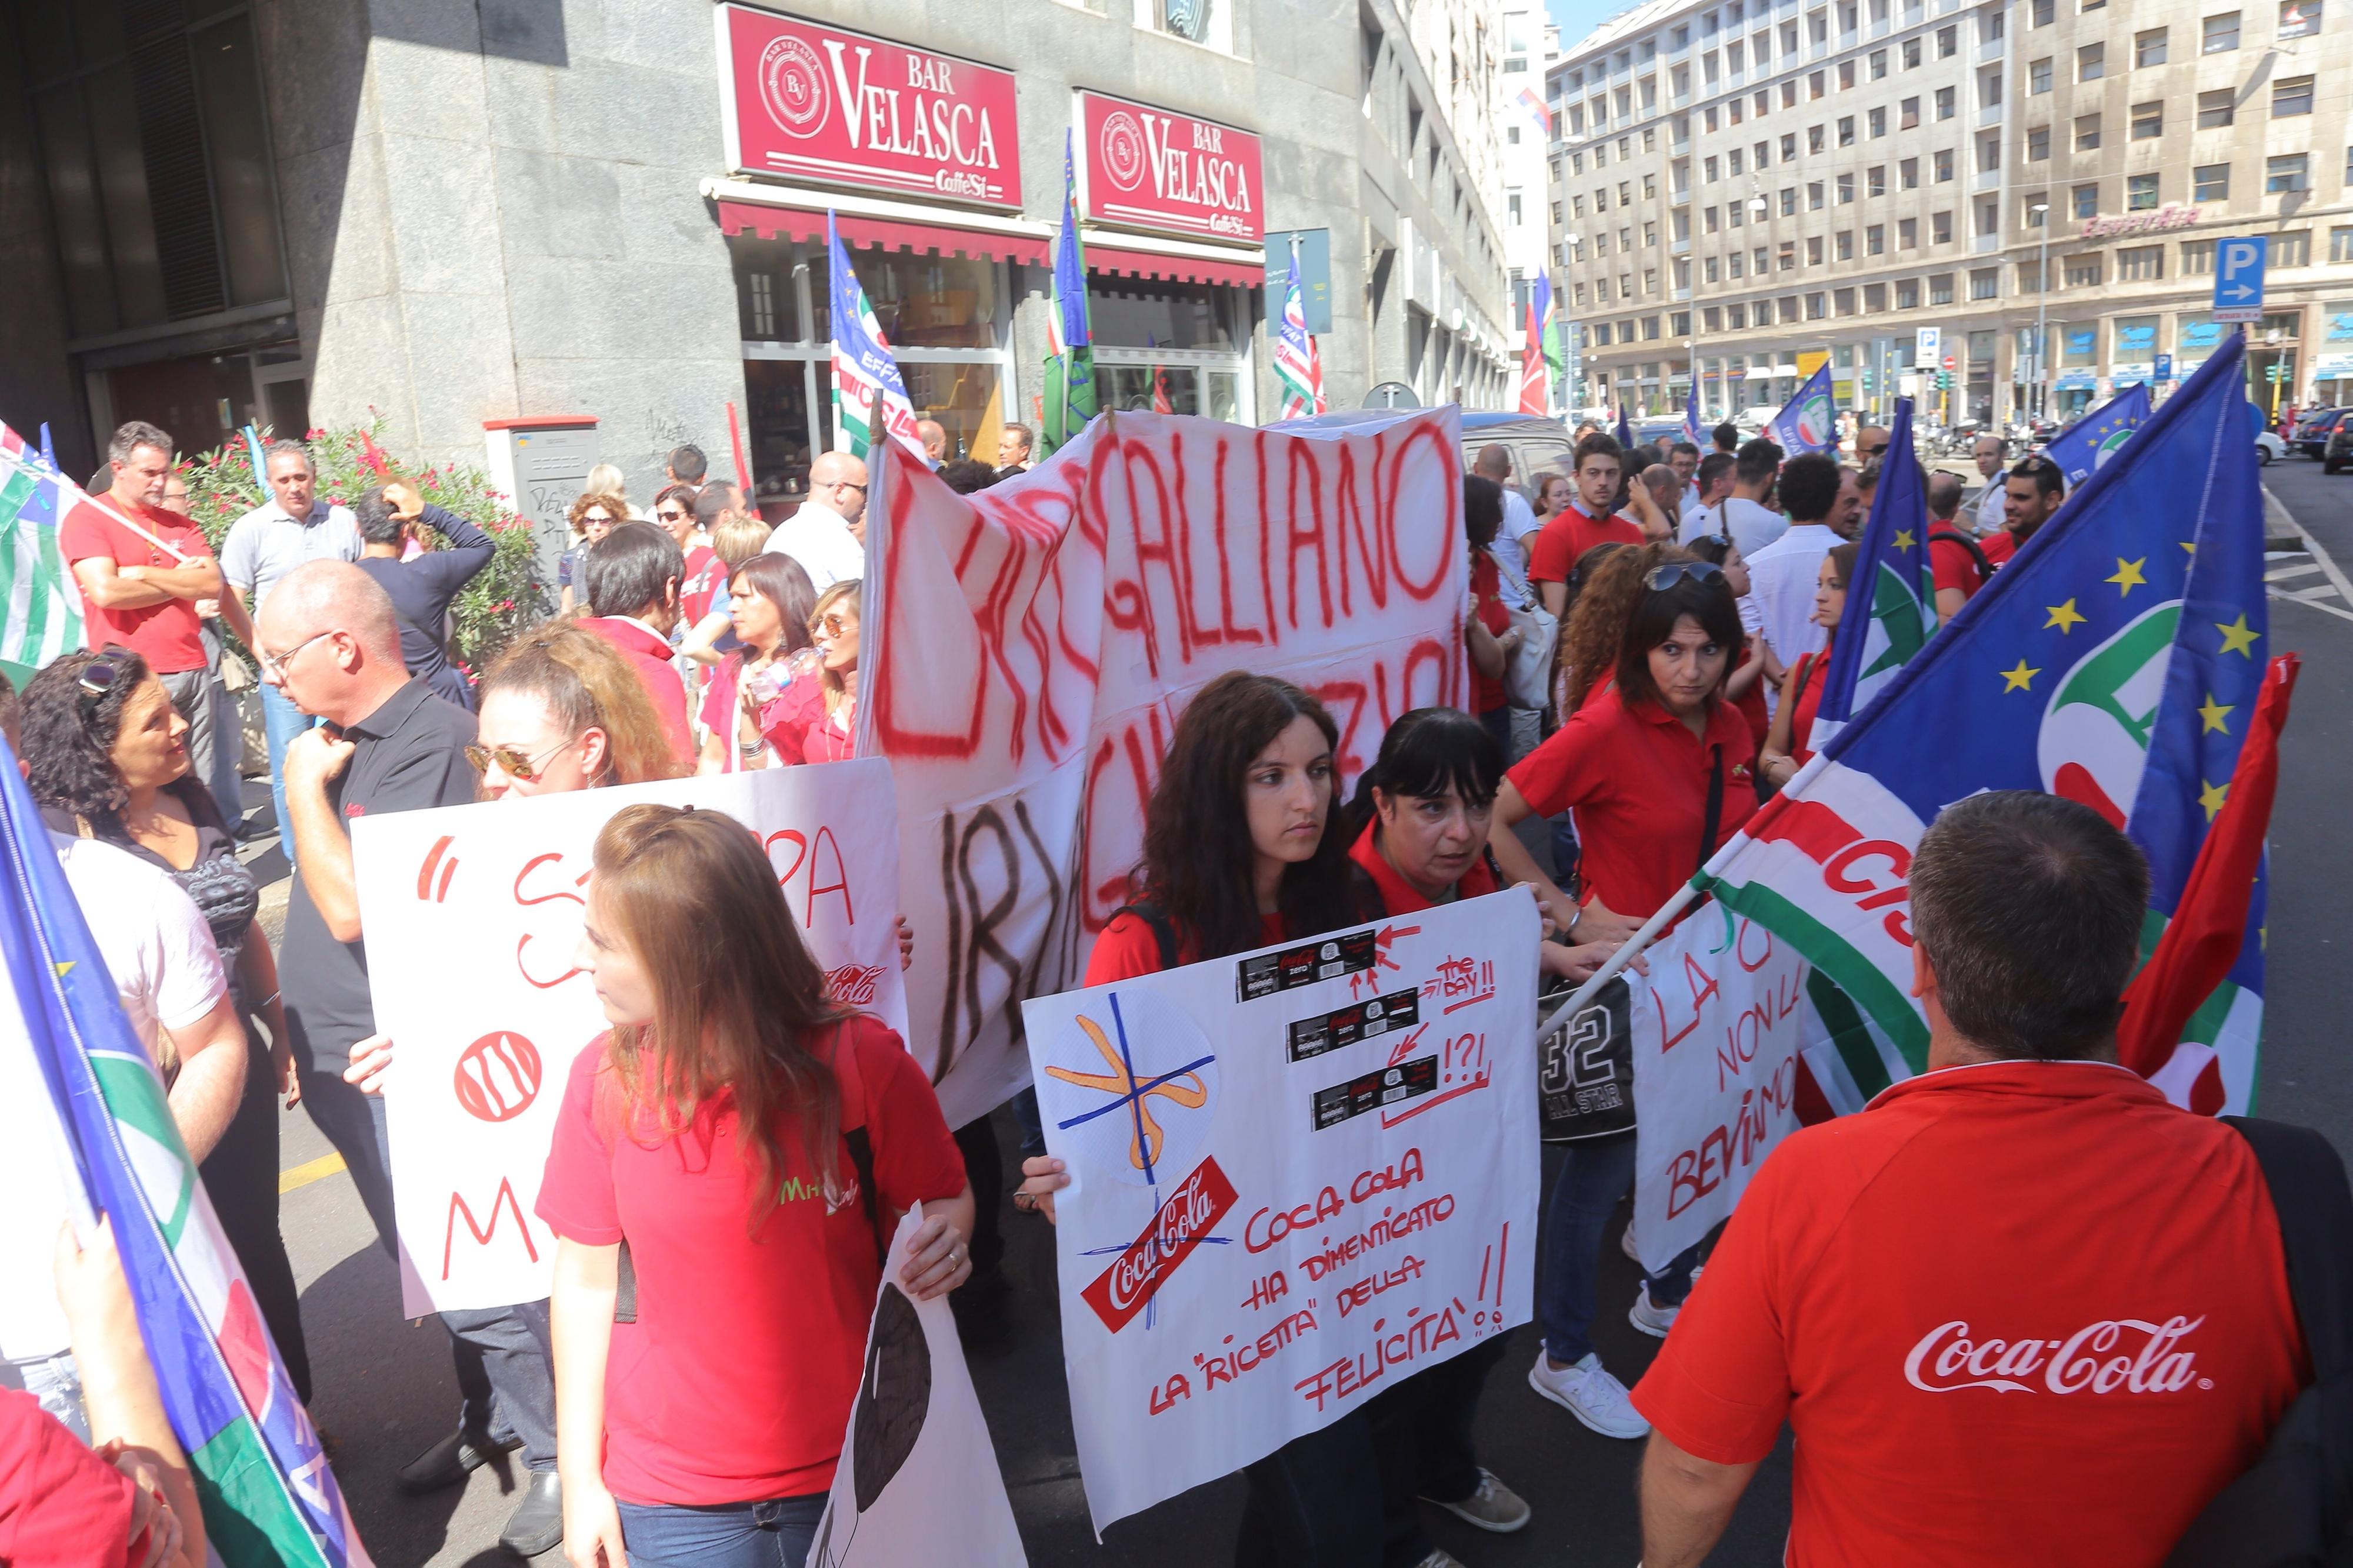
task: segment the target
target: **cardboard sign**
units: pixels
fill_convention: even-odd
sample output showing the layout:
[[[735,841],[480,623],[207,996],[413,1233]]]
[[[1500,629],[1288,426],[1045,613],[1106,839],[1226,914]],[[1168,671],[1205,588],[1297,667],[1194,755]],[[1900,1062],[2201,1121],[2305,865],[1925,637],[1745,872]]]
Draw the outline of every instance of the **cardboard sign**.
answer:
[[[1373,758],[1388,723],[1409,708],[1467,701],[1459,418],[1447,407],[1303,436],[1171,415],[1111,414],[1041,468],[970,496],[958,496],[894,446],[877,460],[868,522],[859,754],[892,757],[902,811],[902,899],[927,956],[911,973],[913,1049],[932,1075],[951,1126],[984,1114],[1028,1079],[1019,1002],[1076,984],[1090,942],[1126,900],[1125,879],[1140,855],[1145,806],[1181,708],[1205,683],[1231,669],[1282,676],[1320,697],[1335,718],[1343,780],[1352,781]]]
[[[1764,1158],[1796,1127],[1801,1052],[1821,1047],[1825,1032],[1808,993],[1809,964],[1793,948],[1754,922],[1710,903],[1647,951],[1648,975],[1630,974],[1633,1066],[1638,1103],[1634,1233],[1644,1268],[1655,1273],[1729,1215]]]
[[[923,1212],[920,1205],[902,1218],[891,1247],[870,1332],[858,1400],[852,1409],[827,1506],[807,1560],[810,1568],[898,1568],[906,1564],[956,1564],[970,1568],[1025,1568],[1027,1560],[946,1297],[917,1301],[898,1286]]]
[[[1024,1015],[1048,1144],[1073,1178],[1058,1200],[1056,1234],[1066,1366],[1081,1468],[1097,1530],[1320,1428],[1408,1376],[1527,1320],[1531,1310],[1539,1181],[1534,1041],[1538,923],[1532,897],[1523,888],[1330,936],[1372,946],[1375,963],[1286,989],[1252,992],[1239,982],[1268,954],[1235,956],[1025,1004]],[[1411,997],[1411,1025],[1339,1040],[1336,1021],[1361,1021],[1375,1000],[1394,1018],[1400,992]],[[1290,1047],[1305,1029],[1328,1044],[1303,1058]]]
[[[1261,139],[1253,133],[1167,110],[1082,91],[1079,98],[1079,146],[1082,162],[1082,212],[1088,219],[1121,227],[1146,229],[1214,240],[1255,244],[1264,237],[1264,188]]]
[[[623,806],[650,802],[725,812],[758,839],[836,998],[872,1013],[904,1036],[907,1025],[895,930],[898,841],[889,763],[863,761],[669,781],[353,819],[355,873],[377,1028],[396,1043],[385,1096],[406,1315],[531,1301],[549,1294],[554,1245],[533,1209],[565,1084],[576,1056],[608,1027],[587,975],[575,967],[595,838]]]
[[[1009,71],[839,28],[729,4],[719,8],[723,78],[733,100],[728,123],[733,163],[738,170],[863,190],[1018,210],[1022,205],[1015,80]]]

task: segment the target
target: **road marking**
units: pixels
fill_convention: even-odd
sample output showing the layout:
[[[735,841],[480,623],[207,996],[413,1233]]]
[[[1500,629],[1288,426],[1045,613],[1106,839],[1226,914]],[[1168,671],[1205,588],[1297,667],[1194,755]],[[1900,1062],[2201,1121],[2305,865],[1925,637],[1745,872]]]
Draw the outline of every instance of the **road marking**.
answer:
[[[2280,560],[2301,554],[2310,556],[2309,563],[2293,563],[2266,572],[2267,595],[2274,599],[2297,602],[2348,620],[2353,620],[2353,583],[2300,522],[2289,516],[2286,520],[2302,542],[2303,550],[2273,552],[2270,559]],[[2328,584],[2291,588],[2279,585],[2284,579],[2303,575],[2315,570],[2326,574]],[[2276,505],[2274,499],[2266,492],[2266,501]]]
[[[332,1153],[281,1172],[279,1182],[279,1190],[281,1195],[324,1178],[344,1171],[347,1167],[341,1153]]]
[[[2267,583],[2275,583],[2297,576],[2319,572],[2323,569],[2316,562],[2301,564],[2267,572],[2264,578]]]

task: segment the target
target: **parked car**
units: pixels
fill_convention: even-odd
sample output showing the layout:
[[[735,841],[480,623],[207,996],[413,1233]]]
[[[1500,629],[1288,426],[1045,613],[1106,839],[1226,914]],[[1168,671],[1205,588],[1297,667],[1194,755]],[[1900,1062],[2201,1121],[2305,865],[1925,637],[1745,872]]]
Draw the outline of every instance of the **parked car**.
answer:
[[[2294,432],[2286,440],[2290,449],[2308,458],[2318,459],[2324,457],[2328,438],[2343,418],[2353,410],[2341,407],[2322,407],[2308,411],[2298,422]]]
[[[2353,464],[2353,410],[2340,415],[2327,438],[2322,458],[2324,471],[2332,475],[2341,472],[2349,464]]]
[[[2285,456],[2286,445],[2277,434],[2266,428],[2256,432],[2257,458],[2260,467],[2267,467],[2276,459]]]

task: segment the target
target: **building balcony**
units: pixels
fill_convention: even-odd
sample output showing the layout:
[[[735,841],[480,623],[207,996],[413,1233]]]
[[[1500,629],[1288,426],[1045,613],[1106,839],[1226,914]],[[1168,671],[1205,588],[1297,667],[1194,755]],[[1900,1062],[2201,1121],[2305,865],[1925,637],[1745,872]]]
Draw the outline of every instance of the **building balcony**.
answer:
[[[2000,184],[2001,177],[2000,169],[1978,171],[1971,176],[1971,191],[1979,193],[1998,188]]]
[[[1980,41],[1976,57],[1978,64],[1989,63],[2003,58],[2006,50],[2007,38],[1996,38]]]
[[[2001,237],[1998,234],[1974,236],[1971,244],[1971,254],[1976,255],[1989,254],[1998,251],[2001,246]]]
[[[1672,240],[1670,246],[1671,254],[1677,256],[1689,255],[1693,243],[1688,237]]]
[[[1687,205],[1693,198],[1689,188],[1681,188],[1671,193],[1670,201],[1672,205]]]
[[[1975,123],[1977,129],[1985,129],[1999,125],[2002,121],[2006,105],[1997,104],[1980,108],[1977,112]]]
[[[1692,296],[1692,289],[1686,287],[1673,289],[1671,292],[1671,302],[1679,303],[1688,302]]]

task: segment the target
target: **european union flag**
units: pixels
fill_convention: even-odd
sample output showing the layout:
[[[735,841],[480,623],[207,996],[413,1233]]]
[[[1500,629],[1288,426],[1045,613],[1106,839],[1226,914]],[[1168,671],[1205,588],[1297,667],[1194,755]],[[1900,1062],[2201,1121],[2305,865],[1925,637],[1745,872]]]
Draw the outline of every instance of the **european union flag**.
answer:
[[[2151,415],[2151,396],[2147,384],[2137,384],[2067,427],[2051,442],[2045,452],[2059,464],[2070,488],[2080,485],[2118,451]]]
[[[1899,397],[1890,434],[1890,453],[1903,455],[1884,465],[1869,518],[1862,533],[1842,615],[1834,634],[1812,737],[1817,749],[1852,716],[1864,709],[1925,644],[1937,623],[1922,468],[1911,454],[1914,400]]]
[[[1839,441],[1829,367],[1826,363],[1815,371],[1771,421],[1772,438],[1790,456],[1807,452],[1835,452]]]
[[[1622,448],[1630,452],[1635,444],[1625,405],[1622,400],[1619,405],[1619,414],[1615,433],[1616,437]]]

